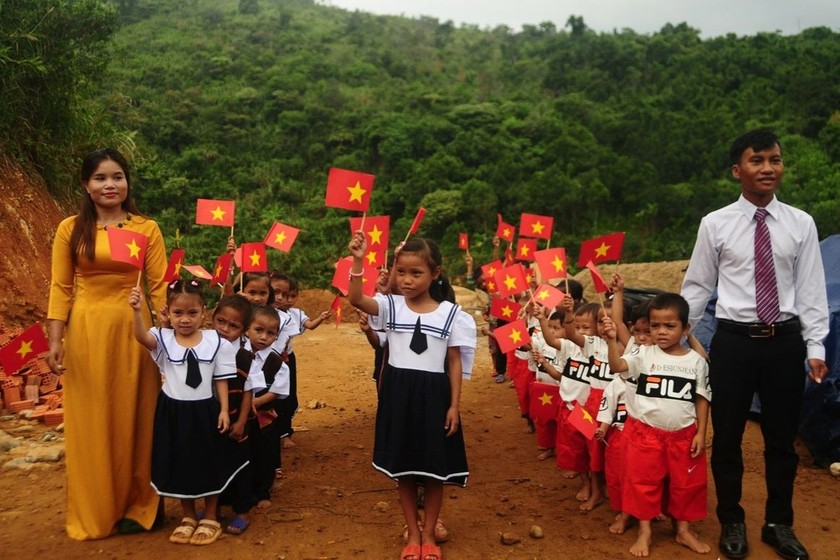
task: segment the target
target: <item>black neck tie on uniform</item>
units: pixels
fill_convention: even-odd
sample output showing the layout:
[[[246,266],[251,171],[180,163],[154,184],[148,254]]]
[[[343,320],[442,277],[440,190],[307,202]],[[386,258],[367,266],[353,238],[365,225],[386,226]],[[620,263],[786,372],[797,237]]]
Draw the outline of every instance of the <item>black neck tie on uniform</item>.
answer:
[[[202,381],[199,364],[197,358],[192,350],[188,350],[186,361],[187,363],[187,369],[186,384],[190,387],[194,389],[200,385]]]
[[[422,333],[420,319],[418,316],[409,346],[409,348],[417,354],[422,354],[428,347],[426,335]]]

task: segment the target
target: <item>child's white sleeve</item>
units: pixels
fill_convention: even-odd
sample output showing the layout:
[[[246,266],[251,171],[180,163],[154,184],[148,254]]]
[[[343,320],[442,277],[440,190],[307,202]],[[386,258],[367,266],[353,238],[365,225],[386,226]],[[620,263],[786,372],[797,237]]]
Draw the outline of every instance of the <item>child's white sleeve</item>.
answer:
[[[623,355],[622,358],[626,363],[628,368],[627,371],[621,372],[619,373],[622,378],[636,380],[643,369],[645,350],[650,347],[638,347],[628,354]]]
[[[280,369],[275,376],[274,381],[268,391],[275,394],[280,398],[287,398],[290,394],[290,371],[287,364],[283,363]]]
[[[612,424],[615,414],[617,406],[617,393],[615,389],[615,384],[616,380],[615,379],[609,383],[603,393],[598,414],[596,419],[599,424],[602,423]],[[619,378],[619,382],[624,383]]]
[[[213,363],[214,363],[213,378],[214,380],[235,378],[237,374],[236,359],[236,349],[229,341],[220,337],[220,345]]]

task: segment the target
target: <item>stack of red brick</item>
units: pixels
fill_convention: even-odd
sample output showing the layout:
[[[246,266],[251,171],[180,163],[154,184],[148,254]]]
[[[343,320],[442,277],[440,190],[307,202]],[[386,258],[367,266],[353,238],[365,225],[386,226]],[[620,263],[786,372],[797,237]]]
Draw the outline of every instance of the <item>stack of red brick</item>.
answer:
[[[0,403],[0,410],[7,410],[12,413],[17,413],[29,409],[33,410],[30,418],[43,420],[47,426],[54,426],[63,423],[62,392],[59,388],[60,377],[52,373],[46,362],[46,352],[35,357],[20,370],[12,375],[6,373],[0,365],[0,390],[2,390],[2,399]],[[13,339],[20,334],[20,330],[9,329],[0,321],[0,348],[4,347]]]

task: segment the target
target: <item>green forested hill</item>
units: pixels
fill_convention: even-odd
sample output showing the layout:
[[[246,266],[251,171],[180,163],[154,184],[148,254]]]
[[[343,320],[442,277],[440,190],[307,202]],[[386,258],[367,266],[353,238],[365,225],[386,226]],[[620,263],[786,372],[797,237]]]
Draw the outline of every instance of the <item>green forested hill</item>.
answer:
[[[392,215],[392,240],[403,237],[418,206],[428,209],[421,233],[438,240],[458,273],[457,233],[469,232],[477,262],[486,259],[498,212],[514,223],[523,211],[556,216],[553,246],[565,246],[575,255],[581,239],[620,229],[628,232],[623,259],[630,261],[688,258],[701,215],[735,198],[739,189],[729,177],[726,153],[733,138],[750,127],[771,126],[781,134],[788,172],[779,197],[814,214],[822,237],[840,231],[840,36],[827,28],[809,29],[794,37],[768,34],[700,40],[699,31],[682,24],[668,25],[655,35],[639,35],[627,29],[606,35],[590,31],[581,18],[572,16],[563,30],[548,22],[515,30],[500,26],[489,31],[428,18],[408,19],[349,12],[303,0],[119,0],[119,27],[94,105],[105,110],[114,129],[134,131],[142,208],[159,219],[170,244],[178,228],[191,261],[210,265],[225,246],[226,229],[192,226],[197,197],[237,199],[237,242],[261,240],[273,220],[283,221],[303,230],[291,255],[271,251],[272,262],[313,285],[324,283],[348,239],[347,213],[323,207],[327,169],[337,166],[376,174],[371,213]]]

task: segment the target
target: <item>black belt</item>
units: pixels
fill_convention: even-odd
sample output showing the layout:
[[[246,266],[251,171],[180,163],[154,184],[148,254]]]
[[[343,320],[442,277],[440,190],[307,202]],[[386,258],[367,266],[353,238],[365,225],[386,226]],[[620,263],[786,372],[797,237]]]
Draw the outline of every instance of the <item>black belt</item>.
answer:
[[[729,332],[752,338],[771,338],[771,337],[801,333],[801,324],[798,318],[793,318],[788,320],[772,324],[754,323],[744,323],[723,319],[719,319],[717,328],[723,331]]]

